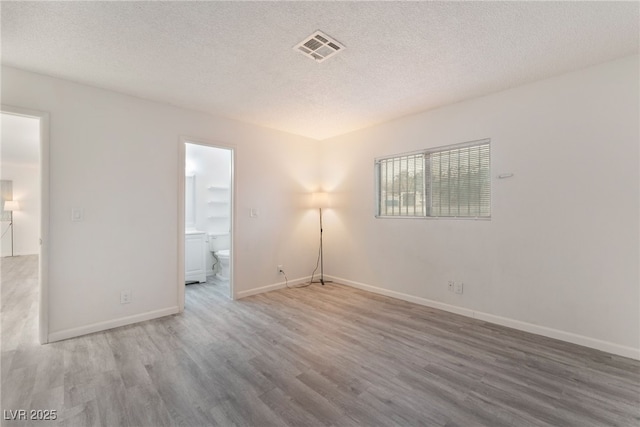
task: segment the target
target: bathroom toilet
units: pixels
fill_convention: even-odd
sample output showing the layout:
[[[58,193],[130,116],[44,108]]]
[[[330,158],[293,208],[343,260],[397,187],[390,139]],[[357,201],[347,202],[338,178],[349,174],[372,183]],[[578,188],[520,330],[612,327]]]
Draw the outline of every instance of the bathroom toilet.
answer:
[[[209,249],[213,254],[216,264],[215,262],[214,272],[216,277],[222,280],[229,280],[229,270],[230,248],[230,233],[222,233],[218,234],[214,233],[209,235]]]

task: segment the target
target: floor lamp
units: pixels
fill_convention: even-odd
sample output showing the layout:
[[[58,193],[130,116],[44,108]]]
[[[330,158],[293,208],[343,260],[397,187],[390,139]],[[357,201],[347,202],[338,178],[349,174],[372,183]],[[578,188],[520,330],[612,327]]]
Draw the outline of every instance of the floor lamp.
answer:
[[[320,263],[321,273],[319,281],[312,281],[312,283],[321,283],[323,286],[325,283],[329,283],[332,281],[325,281],[323,271],[323,230],[322,213],[322,209],[328,207],[328,194],[325,192],[317,192],[312,194],[312,206],[319,209],[320,238]]]
[[[11,212],[10,217],[10,222],[9,226],[11,229],[11,256],[14,257],[14,236],[13,215],[13,211],[19,210],[19,203],[14,200],[7,200],[4,204],[4,211],[8,211]]]

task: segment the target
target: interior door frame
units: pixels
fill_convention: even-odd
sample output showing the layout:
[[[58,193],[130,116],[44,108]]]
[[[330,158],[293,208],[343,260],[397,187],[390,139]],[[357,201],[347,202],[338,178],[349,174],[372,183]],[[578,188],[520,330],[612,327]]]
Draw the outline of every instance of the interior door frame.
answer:
[[[186,159],[186,143],[200,145],[208,147],[229,150],[231,155],[230,174],[230,257],[229,298],[235,301],[236,297],[234,282],[235,248],[235,202],[236,188],[235,184],[236,180],[235,173],[236,167],[236,146],[232,144],[221,143],[200,138],[195,138],[181,135],[178,146],[178,228],[178,268],[177,281],[178,303],[179,312],[183,312],[185,305],[185,191]]]
[[[0,113],[32,118],[39,120],[39,143],[40,147],[39,160],[40,202],[40,216],[39,221],[40,225],[39,266],[38,278],[39,286],[39,344],[45,344],[49,342],[49,227],[49,218],[50,214],[49,195],[50,168],[49,163],[49,113],[41,111],[22,108],[1,104]]]

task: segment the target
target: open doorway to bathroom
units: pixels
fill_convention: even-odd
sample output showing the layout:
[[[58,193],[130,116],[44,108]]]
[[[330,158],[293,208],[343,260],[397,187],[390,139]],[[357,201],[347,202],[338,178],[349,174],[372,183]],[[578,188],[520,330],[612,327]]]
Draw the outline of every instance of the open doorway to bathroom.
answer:
[[[0,243],[1,261],[1,297],[3,302],[0,316],[2,320],[2,350],[13,350],[12,344],[24,346],[48,343],[48,254],[49,170],[48,154],[49,113],[2,105],[0,115],[1,141],[0,159],[1,191],[1,238]]]
[[[182,142],[184,149],[184,225],[184,280],[183,293],[198,293],[198,299],[209,297],[214,298],[224,297],[233,299],[232,239],[233,229],[233,148],[184,138]]]

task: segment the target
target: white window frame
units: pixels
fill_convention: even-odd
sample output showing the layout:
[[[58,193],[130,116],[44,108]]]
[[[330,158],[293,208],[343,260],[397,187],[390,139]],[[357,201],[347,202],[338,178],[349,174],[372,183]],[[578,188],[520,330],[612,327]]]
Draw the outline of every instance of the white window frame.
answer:
[[[492,189],[491,166],[491,138],[484,138],[486,139],[475,140],[462,143],[436,147],[380,157],[374,159],[374,175],[375,201],[374,210],[376,218],[385,219],[407,219],[456,220],[491,220],[492,208]],[[479,146],[482,145],[489,145],[489,174],[488,178],[489,184],[489,206],[490,212],[489,216],[430,216],[431,205],[424,207],[424,215],[380,215],[381,192],[381,181],[380,165],[382,161],[409,156],[422,155],[426,158],[435,153],[459,149],[469,147]],[[425,194],[427,194],[426,188],[431,185],[431,179],[430,168],[425,165],[424,170],[425,183],[424,184]],[[425,172],[429,172],[429,179],[426,181],[427,173]],[[431,191],[428,191],[429,197],[431,197]]]

